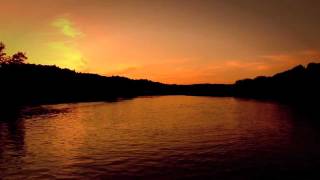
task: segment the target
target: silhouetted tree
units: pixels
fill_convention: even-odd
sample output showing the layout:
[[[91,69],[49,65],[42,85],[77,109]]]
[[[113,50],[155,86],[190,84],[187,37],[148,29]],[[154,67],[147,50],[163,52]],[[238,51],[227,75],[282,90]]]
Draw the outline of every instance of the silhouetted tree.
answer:
[[[26,54],[22,52],[18,52],[13,55],[12,57],[8,56],[7,55],[4,51],[5,49],[5,47],[4,43],[0,42],[0,64],[22,64],[26,62],[27,58]]]
[[[14,54],[10,59],[8,63],[11,64],[21,64],[25,63],[26,59],[27,61],[27,55],[26,57],[25,53],[21,52],[18,52]]]
[[[6,59],[6,53],[4,52],[5,46],[1,41],[0,43],[0,64],[4,63]]]

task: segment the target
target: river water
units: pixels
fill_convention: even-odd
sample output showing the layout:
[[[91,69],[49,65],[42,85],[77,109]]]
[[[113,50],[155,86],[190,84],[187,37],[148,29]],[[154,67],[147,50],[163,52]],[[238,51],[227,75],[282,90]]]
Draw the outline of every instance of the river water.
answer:
[[[130,179],[134,178],[157,179],[182,179],[208,177],[220,179],[242,179],[319,178],[320,156],[320,127],[315,119],[297,112],[288,106],[272,102],[264,102],[233,98],[198,97],[188,96],[156,96],[154,97],[142,97],[114,102],[105,102],[83,103],[51,105],[25,108],[21,114],[13,117],[2,118],[0,122],[0,179],[58,179],[62,178],[81,179]]]

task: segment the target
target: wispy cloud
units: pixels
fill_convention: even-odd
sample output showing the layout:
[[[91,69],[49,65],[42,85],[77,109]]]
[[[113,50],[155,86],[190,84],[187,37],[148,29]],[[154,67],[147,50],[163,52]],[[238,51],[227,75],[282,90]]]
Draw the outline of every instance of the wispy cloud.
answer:
[[[262,59],[270,64],[277,65],[290,66],[300,64],[306,64],[312,62],[319,62],[320,58],[320,51],[313,49],[305,49],[307,50],[296,51],[298,52],[286,53],[273,54],[269,55],[261,56]]]
[[[145,78],[157,81],[168,83],[190,84],[195,83],[233,83],[237,80],[247,78],[253,78],[261,75],[270,76],[293,67],[299,64],[307,64],[311,62],[319,62],[318,58],[320,58],[320,52],[316,50],[302,50],[297,52],[274,54],[272,54],[261,56],[252,57],[244,59],[231,59],[213,60],[210,62],[199,64],[196,60],[184,61],[177,59],[173,59],[169,62],[150,64],[141,64],[137,66],[130,65],[121,67],[117,71],[105,73],[108,75],[118,75],[127,76],[133,78]]]
[[[78,30],[76,29],[74,25],[69,19],[62,17],[61,17],[56,19],[50,24],[54,27],[58,28],[60,32],[64,35],[68,37],[74,38],[83,34]]]
[[[55,29],[52,32],[52,36],[56,38],[46,43],[46,48],[48,53],[47,58],[48,64],[54,64],[63,67],[73,69],[80,70],[85,68],[86,62],[84,59],[83,53],[81,52],[78,44],[80,39],[83,34],[74,24],[74,23],[70,18],[64,16],[54,19],[49,23],[50,27]],[[63,35],[58,37],[54,36],[58,34]]]

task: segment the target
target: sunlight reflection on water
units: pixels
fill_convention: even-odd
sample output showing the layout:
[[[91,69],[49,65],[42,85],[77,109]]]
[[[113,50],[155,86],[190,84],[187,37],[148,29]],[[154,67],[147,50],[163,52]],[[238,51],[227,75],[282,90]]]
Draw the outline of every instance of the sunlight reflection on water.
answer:
[[[46,110],[44,113],[36,108],[27,110],[21,120],[9,122],[0,122],[0,177],[18,179],[27,177],[32,178],[100,178],[104,177],[119,178],[140,177],[144,178],[213,177],[221,178],[278,177],[291,175],[295,177],[309,175],[320,165],[319,131],[304,119],[295,115],[288,107],[280,104],[231,98],[194,97],[190,96],[159,96],[157,97],[143,97],[111,103],[104,102],[51,105],[40,107]]]

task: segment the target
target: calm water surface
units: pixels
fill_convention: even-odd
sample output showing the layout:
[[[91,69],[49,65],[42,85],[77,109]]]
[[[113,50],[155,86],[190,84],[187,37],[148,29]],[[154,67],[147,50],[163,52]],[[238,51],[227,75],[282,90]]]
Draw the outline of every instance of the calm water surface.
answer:
[[[320,128],[315,122],[304,115],[296,112],[284,105],[274,103],[230,98],[197,97],[187,96],[160,96],[158,97],[143,97],[115,102],[86,103],[53,105],[29,108],[24,109],[24,115],[17,117],[15,121],[1,120],[0,125],[0,179],[44,179],[69,178],[73,179],[114,178],[133,178],[172,179],[206,177],[214,177],[218,179],[279,179],[284,177],[299,178],[319,178],[320,158]]]

